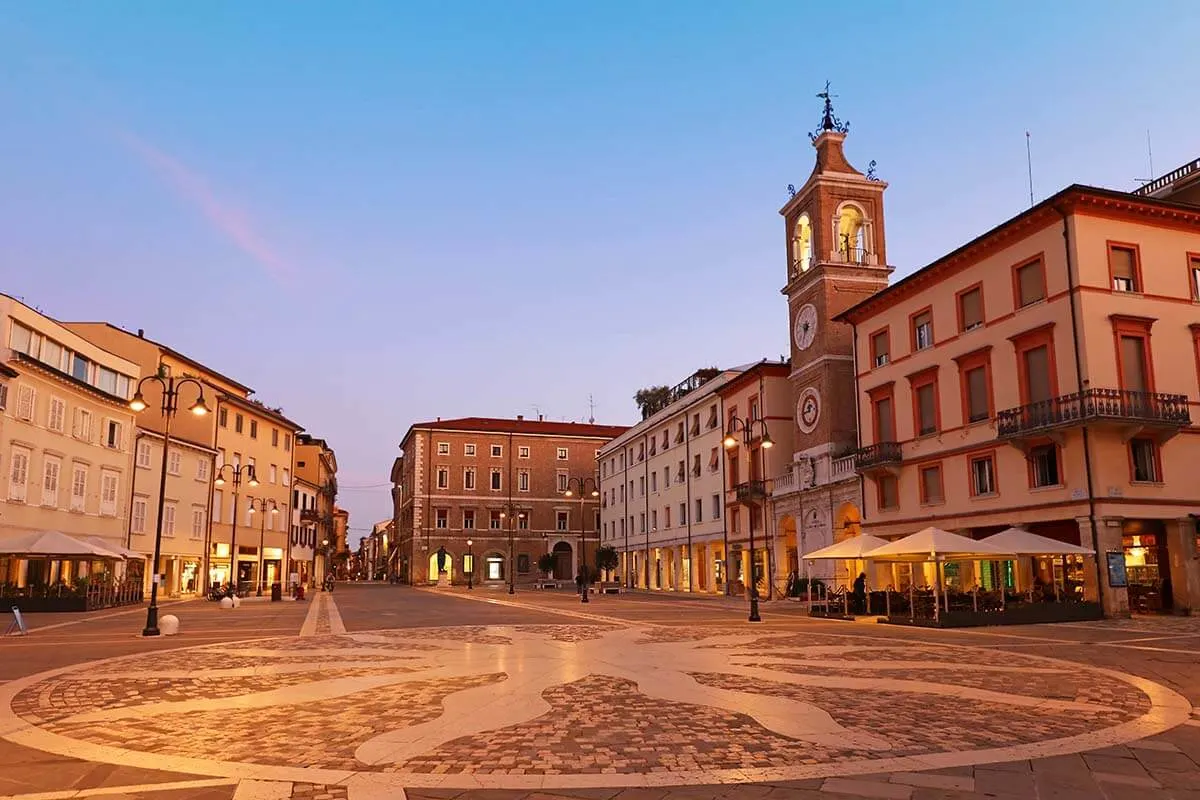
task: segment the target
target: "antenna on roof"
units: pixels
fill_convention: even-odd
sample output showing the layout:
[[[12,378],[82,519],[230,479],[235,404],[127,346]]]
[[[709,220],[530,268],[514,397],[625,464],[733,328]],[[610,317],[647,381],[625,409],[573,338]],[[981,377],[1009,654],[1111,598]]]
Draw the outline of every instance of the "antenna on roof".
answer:
[[[594,413],[596,404],[595,404],[593,395],[589,394],[588,398],[589,410],[589,418],[588,420],[589,424],[595,424],[595,420]]]
[[[1156,178],[1156,174],[1153,165],[1153,158],[1151,140],[1151,134],[1149,130],[1147,130],[1147,144],[1149,168],[1150,177],[1146,179],[1134,179],[1136,180],[1144,185],[1153,182]]]
[[[1031,207],[1035,204],[1034,197],[1032,170],[1031,147],[1031,135],[1028,130],[1025,132],[1027,148],[1027,165],[1030,203]]]

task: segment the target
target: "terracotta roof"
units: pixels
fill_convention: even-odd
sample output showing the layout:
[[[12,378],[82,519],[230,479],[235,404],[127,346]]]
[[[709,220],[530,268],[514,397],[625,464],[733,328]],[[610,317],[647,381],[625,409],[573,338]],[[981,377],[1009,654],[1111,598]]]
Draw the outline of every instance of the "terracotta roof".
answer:
[[[455,431],[473,431],[489,433],[505,433],[577,437],[611,439],[627,431],[629,426],[600,425],[583,423],[474,417],[446,420],[438,420],[411,424],[409,431],[416,429],[425,429]]]
[[[293,432],[301,431],[305,428],[280,413],[258,402],[225,392],[220,395],[220,400],[242,408],[251,412],[276,421],[291,428]]]

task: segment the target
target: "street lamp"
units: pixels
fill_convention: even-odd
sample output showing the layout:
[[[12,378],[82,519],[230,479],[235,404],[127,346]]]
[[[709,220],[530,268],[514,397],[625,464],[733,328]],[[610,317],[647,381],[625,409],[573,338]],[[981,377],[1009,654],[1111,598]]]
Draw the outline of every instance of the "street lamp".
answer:
[[[218,470],[214,479],[214,486],[223,486],[226,480],[225,473],[229,471],[233,487],[232,522],[230,552],[230,583],[236,595],[238,587],[238,570],[236,538],[237,522],[239,507],[238,499],[242,480],[244,475],[250,487],[258,487],[254,466],[248,465],[240,465],[224,464]]]
[[[248,512],[252,515],[257,511],[262,512],[260,523],[260,545],[258,551],[258,587],[255,595],[262,597],[263,593],[264,548],[265,542],[265,525],[267,518],[267,510],[272,516],[278,513],[277,501],[260,498],[251,498],[249,503]]]
[[[749,448],[755,437],[755,432],[761,428],[761,439],[762,475],[766,473],[765,458],[765,450],[773,446],[765,421],[761,419],[732,417],[723,440],[724,447],[729,450],[737,446],[738,441],[734,434],[740,430],[742,434],[742,442]],[[750,578],[749,601],[750,608],[748,622],[760,622],[757,583],[758,579],[755,570],[754,528],[752,522],[749,526],[749,574]],[[766,518],[765,486],[762,491],[763,503],[763,520]]]
[[[157,375],[144,376],[139,382],[129,406],[135,412],[141,412],[148,407],[141,390],[146,381],[156,381],[162,388],[161,411],[164,421],[162,464],[159,489],[151,594],[143,636],[159,636],[157,597],[159,582],[159,563],[160,559],[169,448],[171,440],[171,422],[178,408],[179,390],[187,383],[194,384],[198,390],[198,397],[188,410],[197,417],[206,415],[210,410],[204,402],[204,386],[197,379],[185,377],[177,380],[173,377]]]
[[[328,538],[322,538],[322,547],[324,566],[324,575],[323,582],[327,585],[332,586],[332,578],[330,574],[330,567],[329,546],[330,542]]]
[[[508,564],[509,584],[508,591],[510,595],[515,594],[514,544],[514,530],[519,520],[525,519],[525,513],[517,509],[511,504],[506,504],[504,510],[499,513],[503,525],[505,520],[508,519],[509,536],[508,541]]]
[[[582,580],[581,603],[589,603],[589,596],[590,576],[588,572],[587,560],[584,505],[587,497],[598,498],[600,493],[594,476],[568,478],[567,485],[564,495],[569,498],[577,492],[580,500],[580,544],[582,564]]]
[[[473,581],[474,563],[472,547],[473,545],[473,540],[467,539],[468,553],[467,559],[468,563],[468,590],[473,589]]]

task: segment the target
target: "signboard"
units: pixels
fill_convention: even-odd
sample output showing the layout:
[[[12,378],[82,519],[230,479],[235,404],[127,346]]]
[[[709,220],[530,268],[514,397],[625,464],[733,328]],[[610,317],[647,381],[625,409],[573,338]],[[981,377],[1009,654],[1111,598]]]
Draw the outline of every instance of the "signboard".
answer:
[[[13,616],[13,620],[5,631],[5,635],[8,635],[18,630],[21,635],[26,635],[28,632],[22,613],[18,606],[12,606],[11,611]]]
[[[1108,576],[1108,582],[1110,587],[1121,588],[1128,586],[1124,553],[1121,551],[1106,551],[1106,557]]]

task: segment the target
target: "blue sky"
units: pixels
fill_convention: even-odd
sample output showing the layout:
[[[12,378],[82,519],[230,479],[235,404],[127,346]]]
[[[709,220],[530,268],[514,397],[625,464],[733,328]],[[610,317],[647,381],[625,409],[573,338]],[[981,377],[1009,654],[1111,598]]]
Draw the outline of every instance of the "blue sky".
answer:
[[[784,233],[777,210],[812,169],[807,132],[819,122],[818,90],[831,79],[839,115],[852,123],[846,153],[861,170],[874,158],[885,181],[889,259],[900,277],[1028,206],[1024,131],[1032,132],[1035,193],[1039,199],[1074,181],[1128,189],[1149,175],[1147,129],[1158,174],[1200,155],[1198,3],[1158,2],[1150,14],[1135,2],[906,2],[838,4],[783,2],[281,2],[0,2],[0,288],[64,319],[102,319],[147,333],[239,379],[335,447],[353,528],[390,515],[388,493],[383,484],[408,424],[433,416],[543,414],[552,419],[586,419],[593,395],[598,422],[635,422],[634,391],[648,384],[677,382],[699,366],[732,364],[787,352]]]

